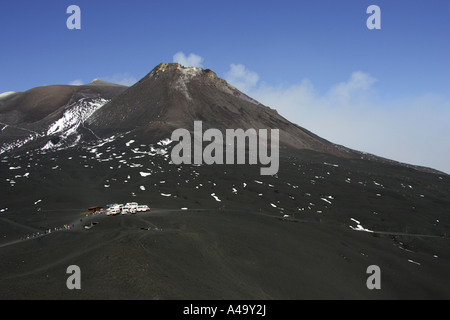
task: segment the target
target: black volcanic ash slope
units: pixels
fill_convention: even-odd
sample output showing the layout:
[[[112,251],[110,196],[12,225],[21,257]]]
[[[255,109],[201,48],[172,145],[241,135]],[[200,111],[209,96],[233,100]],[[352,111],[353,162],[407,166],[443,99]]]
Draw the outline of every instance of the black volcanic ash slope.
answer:
[[[5,262],[0,265],[0,298],[74,298],[64,286],[65,267],[73,263],[83,269],[83,289],[79,297],[90,298],[207,299],[228,299],[371,298],[448,298],[449,238],[449,177],[366,160],[351,160],[309,151],[282,151],[280,171],[276,176],[261,177],[257,166],[176,166],[170,163],[169,154],[173,144],[166,141],[150,146],[131,133],[94,145],[50,152],[39,151],[23,155],[3,156],[0,163],[2,201],[0,250]],[[116,217],[98,216],[90,219],[80,215],[88,206],[131,201],[148,204],[152,207],[151,213]],[[372,292],[365,287],[366,267],[374,264],[382,268],[382,291]],[[16,243],[23,236],[71,223],[76,229],[53,233],[45,237]],[[80,228],[90,221],[100,222],[92,231]],[[148,230],[156,227],[162,228],[160,232]]]
[[[71,146],[48,145],[49,136],[44,136],[28,144],[7,150],[0,155],[0,231],[0,299],[25,298],[228,299],[373,298],[450,298],[449,279],[450,180],[448,175],[426,172],[393,162],[361,159],[362,154],[337,147],[292,124],[218,79],[212,71],[188,68],[173,64],[162,64],[134,86],[122,92],[110,102],[101,106],[81,125],[70,126],[62,122],[64,130],[55,132],[54,136],[83,136]],[[279,124],[284,133],[278,175],[260,176],[260,165],[173,165],[169,154],[175,143],[168,139],[173,128],[184,127],[190,129],[194,120],[201,120],[211,127],[272,128]],[[80,215],[90,206],[132,201],[147,204],[153,209],[150,213],[112,217]],[[83,290],[75,292],[66,289],[66,267],[72,263],[82,268]],[[379,265],[382,272],[382,290],[368,290],[366,269],[370,265]],[[76,228],[25,240],[21,238],[68,224]],[[82,227],[91,221],[99,223],[89,231]],[[78,104],[74,110],[82,110],[92,104]]]

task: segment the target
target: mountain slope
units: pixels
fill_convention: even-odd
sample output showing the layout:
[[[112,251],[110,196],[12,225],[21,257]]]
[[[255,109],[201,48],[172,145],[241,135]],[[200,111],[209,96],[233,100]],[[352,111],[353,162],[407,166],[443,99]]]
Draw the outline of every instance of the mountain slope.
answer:
[[[1,110],[11,121],[0,133],[10,139],[14,130],[26,132],[15,144],[2,145],[0,160],[0,295],[1,299],[356,299],[446,299],[450,298],[449,283],[450,179],[448,175],[424,170],[336,146],[291,123],[216,77],[213,71],[182,67],[175,64],[161,64],[131,88],[112,87],[104,88],[110,96],[100,94],[95,87],[104,85],[96,81],[79,95],[70,88],[61,88],[64,98],[49,96],[57,102],[54,107],[33,112],[39,106],[17,105],[16,121],[12,121],[14,108],[6,108],[16,94],[5,95]],[[278,128],[282,130],[279,171],[275,175],[261,176],[259,165],[175,165],[170,156],[175,144],[169,137],[177,127],[192,130],[193,120],[202,120],[205,128]],[[134,201],[151,206],[151,212],[120,216],[87,215],[87,207]],[[82,291],[67,290],[68,265],[78,265],[82,272]],[[369,290],[366,285],[367,267],[378,265],[381,271],[381,290]],[[36,115],[27,118],[28,110]]]
[[[55,127],[60,123],[69,122],[67,130],[72,129],[72,134],[76,133],[75,123],[81,124],[98,108],[128,88],[98,80],[86,85],[78,86],[58,85],[34,88],[24,92],[19,92],[8,95],[0,99],[0,123],[1,127],[0,142],[0,152],[9,151],[25,145],[35,147],[43,147],[51,140],[55,141],[67,138],[68,134],[63,134],[61,125],[59,130]]]
[[[101,136],[106,136],[111,132],[124,132],[137,129],[151,136],[156,135],[158,139],[168,135],[175,129],[182,128],[193,130],[194,121],[202,121],[204,129],[215,128],[223,131],[227,129],[280,129],[280,146],[301,149],[308,149],[348,157],[351,151],[344,148],[340,148],[281,117],[276,111],[265,106],[247,96],[218,77],[213,71],[190,67],[186,68],[174,63],[162,63],[155,68],[145,77],[93,115],[88,121],[88,127]]]
[[[221,79],[211,70],[191,67],[187,68],[175,63],[161,63],[135,85],[130,88],[95,79],[90,85],[76,86],[52,86],[35,88],[23,93],[9,93],[0,99],[0,153],[20,149],[72,147],[81,143],[111,138],[113,136],[133,131],[138,136],[142,137],[146,143],[155,143],[170,136],[175,129],[184,128],[193,131],[194,121],[202,121],[204,130],[211,128],[219,129],[224,133],[226,129],[280,129],[280,148],[305,149],[347,158],[358,158],[387,163],[398,164],[394,161],[334,144],[295,124],[282,117],[274,110],[247,96]],[[401,164],[417,170],[442,174],[434,169],[405,164]]]

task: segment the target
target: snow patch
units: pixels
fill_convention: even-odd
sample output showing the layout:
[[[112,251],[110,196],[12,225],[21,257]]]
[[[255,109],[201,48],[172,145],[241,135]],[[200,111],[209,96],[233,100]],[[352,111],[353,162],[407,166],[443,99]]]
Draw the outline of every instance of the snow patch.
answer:
[[[140,174],[142,177],[146,177],[151,175],[151,173],[144,172],[140,172]]]
[[[171,139],[167,138],[168,139],[164,139],[158,142],[157,144],[161,146],[166,146],[172,143],[173,141]]]
[[[335,167],[339,167],[339,165],[327,163],[328,162],[325,162],[322,164]]]
[[[373,231],[368,229],[364,228],[359,221],[353,218],[349,219],[353,221],[358,225],[356,227],[350,226],[350,228],[356,231],[362,231],[366,232],[373,233]]]
[[[420,266],[421,264],[420,263],[409,259],[408,262],[415,264]]]

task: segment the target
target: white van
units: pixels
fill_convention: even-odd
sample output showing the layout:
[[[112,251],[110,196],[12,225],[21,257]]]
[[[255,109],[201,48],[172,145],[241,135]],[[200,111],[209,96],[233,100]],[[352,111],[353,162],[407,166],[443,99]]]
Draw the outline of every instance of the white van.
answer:
[[[120,207],[116,206],[112,207],[111,207],[107,209],[106,214],[109,215],[116,215],[121,213],[121,211]]]
[[[137,212],[138,203],[136,202],[132,202],[128,203],[123,207],[126,208],[127,213],[131,213],[133,214]]]
[[[132,206],[137,207],[138,205],[138,203],[136,202],[132,202],[130,203],[126,203],[126,206]]]
[[[137,208],[137,212],[145,212],[150,211],[150,207],[149,209],[148,205],[139,205]]]
[[[133,205],[125,205],[122,209],[122,214],[126,214],[130,213],[133,214],[137,212],[137,206]]]

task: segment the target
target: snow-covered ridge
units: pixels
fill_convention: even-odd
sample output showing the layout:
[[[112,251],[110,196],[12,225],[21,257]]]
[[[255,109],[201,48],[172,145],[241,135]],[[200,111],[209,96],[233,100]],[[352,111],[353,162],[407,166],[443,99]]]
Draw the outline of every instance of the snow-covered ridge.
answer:
[[[11,91],[7,92],[5,92],[0,94],[0,100],[5,98],[16,93],[17,92]]]
[[[11,143],[5,144],[3,144],[0,148],[0,154],[2,154],[6,152],[14,149],[19,148],[28,143],[42,136],[38,135],[39,134],[32,134],[26,138],[17,140]]]
[[[71,135],[75,133],[79,127],[81,125],[94,113],[108,102],[110,101],[105,99],[101,98],[90,101],[82,99],[73,104],[68,106],[66,109],[67,110],[62,117],[51,125],[47,131],[46,135],[49,136],[59,134],[62,138],[66,138]]]
[[[0,154],[15,149],[19,148],[32,141],[40,138],[58,135],[61,140],[59,144],[53,144],[50,140],[43,148],[43,150],[53,149],[61,146],[62,144],[67,138],[76,134],[79,127],[82,126],[87,119],[98,110],[110,101],[102,98],[94,99],[89,99],[83,98],[72,104],[65,107],[65,111],[62,117],[50,125],[46,131],[41,133],[34,133],[25,138],[17,140],[11,143],[5,144],[0,147]],[[71,146],[75,145],[79,142],[81,137],[79,136],[72,140]]]

